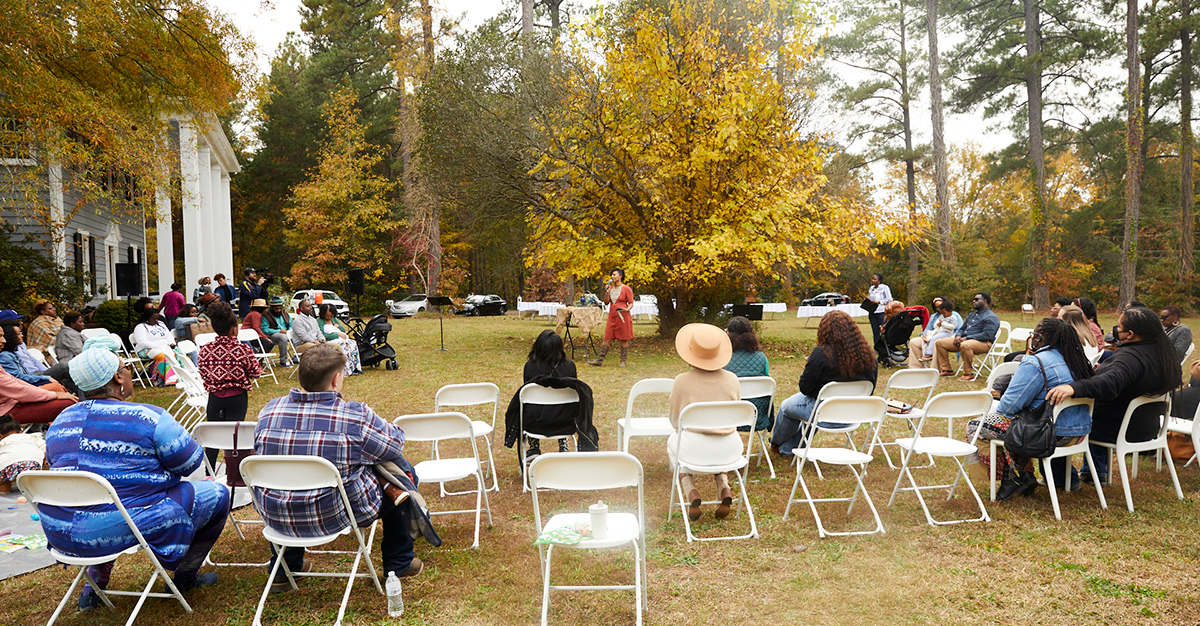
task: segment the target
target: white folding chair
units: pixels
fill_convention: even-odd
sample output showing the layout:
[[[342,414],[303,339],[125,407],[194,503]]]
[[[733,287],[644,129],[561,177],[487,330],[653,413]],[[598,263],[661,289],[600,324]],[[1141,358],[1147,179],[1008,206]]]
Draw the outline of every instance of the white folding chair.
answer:
[[[524,492],[529,490],[525,441],[526,437],[542,440],[565,440],[569,442],[575,433],[564,435],[545,435],[527,431],[525,427],[525,413],[526,405],[551,406],[579,402],[578,392],[571,388],[550,388],[531,383],[526,385],[519,391],[519,416],[520,436],[518,442]],[[547,450],[542,453],[547,454]]]
[[[668,510],[668,521],[670,520],[677,497],[682,515],[688,542],[756,538],[758,534],[755,517],[747,495],[743,471],[749,465],[745,447],[738,455],[725,458],[691,458],[686,455],[687,451],[682,445],[684,432],[734,428],[748,426],[753,428],[758,413],[753,404],[747,401],[740,401],[698,402],[688,405],[681,411],[674,437],[671,471],[672,495]],[[750,524],[750,532],[743,535],[712,537],[698,537],[693,534],[687,511],[688,502],[683,492],[679,474],[711,475],[722,473],[734,473],[740,488],[733,501],[737,503],[735,517],[740,517],[741,507],[745,505]],[[717,500],[701,502],[709,505],[718,504]]]
[[[253,619],[253,626],[261,626],[261,617],[265,602],[278,572],[282,568],[292,589],[297,590],[295,576],[347,578],[346,587],[334,626],[341,626],[354,580],[370,576],[381,596],[384,592],[370,556],[370,549],[373,544],[377,521],[372,523],[369,537],[364,540],[362,530],[356,525],[353,511],[338,470],[332,463],[322,457],[299,455],[257,455],[246,458],[240,465],[241,473],[253,496],[256,508],[261,516],[263,509],[258,490],[309,491],[320,489],[337,489],[342,507],[333,520],[342,527],[333,534],[311,537],[295,537],[274,528],[266,517],[263,535],[274,547],[277,557],[268,577]],[[327,551],[336,554],[355,554],[349,573],[325,572],[291,572],[282,554],[285,547],[313,547],[327,544],[346,534],[353,535],[358,543],[355,551]],[[367,573],[358,573],[359,565],[366,561]]]
[[[1032,304],[1028,303],[1023,303],[1021,307],[1022,318],[1024,319],[1028,316],[1034,314],[1034,308]]]
[[[36,348],[27,347],[26,350],[44,369],[48,369],[50,367],[42,351]]]
[[[1010,331],[1008,342],[1010,347],[1010,353],[1015,342],[1027,342],[1029,338],[1032,334],[1034,329],[1022,327],[1014,328]]]
[[[1193,352],[1195,348],[1195,344],[1193,341],[1189,346],[1181,360],[1181,366],[1184,372],[1186,372],[1188,368],[1188,360],[1190,356]]]
[[[1042,460],[1043,466],[1043,472],[1052,502],[1056,518],[1062,520],[1053,471],[1049,463],[1056,458],[1068,458],[1077,453],[1082,453],[1092,476],[1098,475],[1089,446],[1090,440],[1086,434],[1079,443],[1069,446],[1056,446],[1055,452]],[[1053,413],[1053,419],[1056,423],[1060,413],[1067,408],[1075,406],[1084,406],[1090,415],[1094,409],[1094,399],[1071,398],[1054,406]],[[1107,504],[1100,481],[1096,480],[1094,484],[1102,509],[1107,510]],[[1069,487],[1070,483],[1071,466],[1067,462],[1062,485]],[[992,492],[994,501],[995,488],[994,484],[995,476],[992,470]]]
[[[47,345],[47,351],[50,355],[50,356],[54,358],[57,363],[58,357],[56,347],[53,345]]]
[[[776,385],[776,381],[767,375],[760,377],[747,377],[738,379],[741,400],[750,400],[764,397],[768,399],[768,412],[773,408]],[[761,466],[761,461],[766,458],[771,478],[776,478],[776,474],[768,452],[768,446],[765,434],[768,430],[757,430],[752,426],[749,438],[747,459],[757,458],[756,467]],[[760,452],[753,452],[755,438],[759,442]]]
[[[630,390],[625,417],[617,420],[617,438],[620,444],[619,451],[629,452],[630,441],[634,437],[665,437],[675,432],[668,417],[664,416],[646,417],[634,417],[634,406],[637,399],[644,396],[653,395],[669,395],[674,381],[668,378],[652,378],[637,381]]]
[[[1187,419],[1171,417],[1168,423],[1168,432],[1172,432],[1186,435],[1190,437],[1192,441],[1194,449],[1200,452],[1200,428],[1196,428],[1196,424],[1200,424],[1200,405],[1198,405],[1196,413],[1192,419]],[[1184,468],[1197,460],[1198,456],[1195,452],[1189,460],[1185,463]],[[1162,454],[1158,454],[1158,470],[1161,471],[1161,464]]]
[[[930,368],[899,370],[892,374],[886,385],[882,396],[885,401],[892,400],[892,392],[901,390],[908,391],[929,389],[920,406],[913,406],[908,413],[885,413],[885,417],[892,417],[906,421],[911,433],[916,433],[916,421],[920,419],[924,412],[923,408],[932,396],[937,383],[940,377],[938,370]],[[875,447],[879,446],[890,468],[896,469],[887,451],[887,446],[893,446],[897,444],[881,441],[881,431],[886,419],[877,425],[871,438],[871,442],[866,451],[867,455],[872,455]],[[926,467],[934,465],[933,457],[929,457],[929,463]]]
[[[448,407],[464,407],[491,404],[493,409],[491,423],[480,420],[472,420],[472,429],[476,438],[483,437],[487,452],[486,467],[492,478],[492,486],[487,490],[499,492],[499,488],[492,453],[491,435],[494,432],[499,400],[499,388],[493,382],[444,385],[436,392],[434,412],[441,412]],[[442,484],[441,496],[460,495],[471,492],[447,492]],[[436,441],[433,448],[436,459],[438,451]]]
[[[100,327],[102,328],[86,328],[80,332],[82,337],[85,342],[89,339],[97,336],[101,336],[109,333],[108,329]]]
[[[539,546],[543,581],[541,624],[547,625],[551,591],[600,590],[633,590],[635,596],[636,624],[641,625],[643,608],[647,599],[647,558],[643,488],[643,468],[636,458],[624,452],[579,452],[538,456],[529,467],[529,480],[533,487],[533,500],[536,529],[541,533],[590,521],[589,512],[554,514],[543,526],[538,490],[596,491],[623,488],[637,488],[637,514],[610,511],[607,515],[607,535],[605,539],[588,538],[576,544],[557,546],[553,544]],[[630,546],[635,553],[634,585],[551,585],[551,564],[555,548],[590,550],[612,548]]]
[[[990,371],[997,364],[1003,361],[1003,357],[1011,351],[1011,324],[1005,321],[1001,321],[995,336],[987,353],[981,356],[976,355],[976,361],[971,380],[975,381],[985,369]],[[960,355],[960,359],[956,374],[961,373],[964,363]],[[1006,338],[1001,342],[1002,336]]]
[[[895,440],[901,450],[902,465],[888,505],[893,506],[898,491],[914,491],[930,525],[937,525],[990,520],[983,502],[968,476],[961,460],[977,450],[973,444],[950,437],[926,436],[921,435],[926,424],[931,418],[940,419],[969,418],[983,415],[990,409],[991,395],[987,391],[947,392],[936,395],[927,403],[924,415],[920,418],[914,436]],[[979,507],[981,515],[977,518],[942,521],[934,520],[921,493],[922,490],[948,489],[947,501],[951,499],[960,480],[964,481]],[[918,486],[909,465],[913,454],[928,454],[935,457],[946,457],[954,459],[957,469],[955,481],[944,485]],[[907,477],[912,487],[901,488],[901,483]]]
[[[1141,396],[1131,401],[1123,417],[1115,443],[1092,441],[1097,445],[1108,448],[1108,464],[1110,485],[1114,467],[1114,454],[1116,458],[1116,468],[1120,474],[1128,511],[1134,510],[1129,482],[1131,477],[1125,465],[1125,456],[1133,454],[1132,478],[1136,478],[1141,452],[1159,451],[1166,456],[1166,462],[1178,499],[1183,500],[1183,495],[1173,461],[1170,456],[1166,435],[1168,431],[1171,399],[1169,394],[1154,396]],[[1159,424],[1156,436],[1148,441],[1134,442],[1127,441],[1127,429],[1136,409],[1156,404],[1164,407],[1158,412]]]
[[[49,546],[51,556],[59,562],[78,567],[79,571],[46,626],[53,625],[77,587],[81,579],[85,577],[102,602],[110,609],[114,608],[109,596],[134,596],[139,597],[125,626],[132,626],[147,598],[175,598],[189,614],[193,611],[149,546],[120,500],[111,484],[103,477],[90,472],[78,471],[39,471],[26,471],[17,477],[17,486],[37,509],[41,505],[78,508],[107,505],[113,506],[119,512],[137,541],[137,545],[97,557],[78,557],[61,552],[53,546]],[[142,552],[150,562],[153,572],[141,592],[101,589],[86,571],[89,566],[103,564],[116,560],[119,556]],[[150,592],[159,577],[168,585],[169,593]]]
[[[130,367],[136,381],[144,388],[148,388],[150,376],[146,369],[147,360],[140,357],[133,351],[129,349],[114,335],[117,340],[119,347],[118,357],[122,360],[122,364]]]
[[[252,422],[201,422],[195,426],[191,433],[193,438],[201,447],[222,450],[253,450],[256,423]],[[233,514],[232,508],[237,487],[230,487],[230,502],[231,510],[228,517],[240,539],[245,539],[245,535],[241,529],[241,525],[248,524],[263,525],[262,519],[239,520]],[[217,468],[209,464],[207,454],[203,459],[203,465],[206,476],[217,481],[226,475],[219,467],[225,465],[219,463]],[[252,566],[259,567],[267,565],[269,561],[254,563],[228,563],[213,561],[211,552],[206,558],[206,563],[216,566]],[[235,449],[234,435],[237,431],[237,441]]]
[[[874,458],[869,454],[855,450],[851,442],[848,447],[836,448],[819,448],[814,445],[815,435],[806,447],[795,450],[796,475],[783,519],[787,521],[792,503],[808,503],[816,521],[820,537],[871,534],[885,532],[876,508],[866,489],[856,465],[864,466]],[[863,425],[877,430],[886,412],[886,401],[881,397],[870,396],[866,397],[837,397],[828,399],[814,409],[813,422],[822,421]],[[813,498],[803,474],[805,465],[808,460],[847,467],[854,476],[857,486],[851,497]],[[816,507],[816,502],[849,502],[847,515],[851,514],[860,492],[867,502],[875,521],[874,530],[833,532],[825,529]],[[797,486],[803,490],[805,498],[796,498]]]
[[[819,391],[814,404],[814,411],[824,400],[835,397],[857,397],[870,396],[874,389],[873,381],[860,380],[858,381],[834,382],[826,383]],[[806,432],[805,438],[809,440],[816,431],[841,433],[845,435],[852,448],[857,449],[853,442],[852,433],[858,429],[859,424],[837,424],[827,423],[823,425],[811,421],[807,424],[802,424],[801,428]],[[814,462],[813,466],[817,473],[818,477],[823,479],[819,463]],[[869,444],[871,432],[863,443],[864,448]],[[815,429],[811,427],[815,424]]]
[[[473,456],[456,458],[437,458],[420,462],[415,465],[415,471],[421,483],[438,483],[441,487],[446,483],[473,477],[478,485],[473,491],[476,496],[476,508],[447,511],[430,511],[430,516],[475,513],[475,526],[473,548],[479,548],[480,520],[481,511],[487,510],[488,526],[492,527],[492,519],[485,481],[483,475],[476,442],[476,436],[471,419],[464,414],[456,412],[436,412],[427,414],[404,415],[395,419],[394,424],[403,430],[406,441],[413,442],[421,441],[436,442],[452,439],[469,439]],[[451,493],[459,494],[472,493],[472,491]]]
[[[196,335],[194,340],[198,347],[202,347],[215,340],[218,335],[214,331],[209,333],[200,333]]]
[[[178,360],[168,357],[174,368],[177,378],[176,388],[180,390],[182,394],[168,407],[168,413],[173,410],[177,402],[183,401],[176,419],[185,430],[191,431],[204,421],[207,415],[208,394],[199,378],[188,369],[180,365]],[[166,354],[170,354],[169,350]]]
[[[254,349],[254,356],[261,362],[264,373],[269,374],[275,383],[279,383],[274,373],[269,352],[260,352]],[[239,329],[237,338],[239,342],[249,342],[251,346],[258,345],[261,347],[261,343],[257,342],[260,338],[257,332],[252,329],[246,328]],[[257,378],[254,385],[258,386]]]

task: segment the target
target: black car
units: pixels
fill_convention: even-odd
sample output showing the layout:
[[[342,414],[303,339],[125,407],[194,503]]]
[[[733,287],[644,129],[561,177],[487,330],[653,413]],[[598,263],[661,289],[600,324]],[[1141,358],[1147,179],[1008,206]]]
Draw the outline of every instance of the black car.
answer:
[[[481,316],[496,315],[504,315],[507,311],[507,304],[505,300],[494,294],[488,295],[472,295],[467,297],[462,307],[458,309],[457,313],[461,315]]]
[[[801,306],[834,306],[844,304],[849,304],[851,301],[849,297],[843,294],[836,292],[824,292],[814,297],[802,300]]]

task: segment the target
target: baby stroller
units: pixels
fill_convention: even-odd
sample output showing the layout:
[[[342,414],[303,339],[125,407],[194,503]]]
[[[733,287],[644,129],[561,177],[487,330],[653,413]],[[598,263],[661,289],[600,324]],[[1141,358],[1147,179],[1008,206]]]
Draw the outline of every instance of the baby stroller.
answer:
[[[366,366],[373,366],[386,360],[385,367],[388,371],[398,369],[395,350],[387,343],[388,335],[392,328],[385,314],[378,314],[364,324],[360,319],[352,319],[349,324],[351,337],[356,341],[359,349],[361,365]]]
[[[928,321],[928,309],[923,306],[914,306],[904,309],[899,313],[894,315],[883,325],[882,338],[884,345],[879,358],[881,364],[885,367],[891,367],[905,364],[909,355],[909,341],[915,327],[923,328]]]

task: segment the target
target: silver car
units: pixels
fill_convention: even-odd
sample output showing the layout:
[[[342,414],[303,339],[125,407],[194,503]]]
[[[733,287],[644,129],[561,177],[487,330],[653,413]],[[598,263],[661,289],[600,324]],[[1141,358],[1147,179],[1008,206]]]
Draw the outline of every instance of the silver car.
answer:
[[[429,306],[426,294],[413,294],[400,301],[386,300],[385,305],[392,317],[398,318],[405,317],[410,317],[419,312],[423,312],[427,310]]]

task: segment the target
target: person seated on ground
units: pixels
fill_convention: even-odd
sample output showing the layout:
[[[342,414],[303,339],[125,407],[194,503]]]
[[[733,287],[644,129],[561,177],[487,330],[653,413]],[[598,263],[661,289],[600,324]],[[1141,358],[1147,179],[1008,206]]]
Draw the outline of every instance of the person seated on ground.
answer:
[[[209,307],[213,328],[217,335],[216,339],[199,349],[198,365],[205,390],[208,394],[206,420],[212,422],[244,421],[247,412],[248,393],[256,379],[262,375],[261,365],[251,348],[237,340],[238,325],[237,319],[228,303],[217,301]],[[215,467],[218,449],[205,449],[210,466]]]
[[[943,376],[953,376],[954,371],[950,363],[949,352],[961,352],[963,373],[959,380],[968,381],[974,379],[974,357],[978,354],[986,354],[990,349],[996,337],[1000,321],[996,314],[990,309],[991,303],[990,293],[980,292],[975,294],[972,300],[973,312],[969,314],[964,322],[955,332],[954,336],[940,339],[935,342],[935,364]]]
[[[735,428],[678,431],[680,414],[688,405],[699,402],[736,401],[741,397],[736,374],[723,368],[730,362],[732,347],[729,335],[715,326],[701,323],[686,324],[677,334],[675,344],[678,354],[692,369],[675,377],[671,389],[668,415],[671,425],[678,430],[667,439],[667,451],[672,464],[681,461],[697,465],[713,464],[731,460],[744,453],[745,447]],[[681,472],[678,477],[685,500],[689,503],[688,516],[691,521],[700,520],[702,499],[694,481],[696,476]],[[726,472],[712,475],[716,484],[718,505],[713,516],[719,520],[726,518],[731,510],[733,495]]]
[[[873,351],[851,317],[843,311],[831,311],[821,318],[817,332],[817,345],[808,356],[804,371],[799,379],[799,392],[781,402],[771,440],[773,448],[781,455],[792,456],[794,448],[806,446],[807,423],[811,420],[817,397],[822,387],[830,382],[869,381],[874,385],[877,379],[877,369]]]
[[[175,384],[177,376],[165,351],[175,351],[178,358],[191,358],[176,351],[175,334],[162,322],[158,309],[150,308],[142,311],[138,322],[129,338],[135,352],[140,358],[153,360],[154,365],[148,372],[150,380],[154,386],[166,386]]]
[[[36,302],[33,308],[36,316],[29,325],[27,347],[39,350],[49,365],[54,365],[57,361],[47,348],[54,345],[57,334],[64,321],[58,318],[55,304],[43,299]]]
[[[1168,338],[1174,347],[1177,358],[1181,361],[1185,358],[1193,344],[1192,332],[1189,327],[1181,323],[1182,311],[1177,305],[1167,305],[1160,311],[1160,319]]]
[[[81,333],[85,326],[81,313],[72,310],[63,316],[63,325],[56,334],[55,347],[58,363],[65,363],[82,352],[84,340]]]
[[[213,279],[219,284],[213,291],[221,300],[233,306],[238,302],[238,291],[234,286],[227,284],[226,276],[222,273],[217,273]]]
[[[732,354],[729,362],[723,369],[734,373],[738,378],[751,377],[770,376],[768,359],[761,349],[751,321],[742,315],[730,318],[726,328],[732,347]],[[770,397],[761,397],[748,400],[756,406],[757,419],[754,431],[770,431],[774,423],[774,412]]]
[[[1054,303],[1051,306],[1049,314],[1050,317],[1058,318],[1061,317],[1059,314],[1060,309],[1073,303],[1073,299],[1066,297],[1060,297],[1055,299]]]
[[[279,357],[279,366],[284,367],[289,367],[293,365],[289,357],[288,342],[288,332],[291,328],[292,324],[291,318],[284,310],[282,298],[276,296],[271,298],[267,311],[262,314],[261,330],[278,349]]]
[[[312,301],[306,298],[297,305],[297,315],[293,319],[292,343],[294,351],[298,354],[302,354],[313,346],[326,342],[325,337],[315,316]]]
[[[249,312],[242,316],[242,320],[241,329],[249,329],[254,330],[257,335],[257,340],[245,341],[255,352],[265,354],[269,352],[273,346],[273,342],[264,331],[262,327],[262,321],[263,313],[268,307],[266,300],[260,298],[252,301]]]
[[[359,348],[357,342],[348,336],[348,329],[335,315],[336,311],[332,304],[325,303],[320,306],[318,324],[324,338],[326,342],[337,345],[341,350],[345,358],[346,376],[352,376],[362,374]]]
[[[1117,337],[1121,346],[1111,357],[1100,364],[1091,378],[1053,387],[1047,397],[1055,404],[1071,397],[1096,398],[1091,435],[1092,454],[1096,462],[1097,478],[1104,482],[1108,477],[1108,456],[1106,448],[1099,446],[1094,442],[1115,442],[1127,407],[1137,396],[1164,394],[1178,386],[1181,379],[1180,364],[1156,314],[1144,307],[1133,307],[1123,312],[1117,326]],[[1133,442],[1150,440],[1159,434],[1161,408],[1155,405],[1145,405],[1132,416],[1126,435],[1127,440]],[[1085,472],[1082,479],[1089,482],[1093,477]]]
[[[372,466],[391,461],[409,475],[415,475],[412,466],[403,458],[404,433],[365,404],[345,400],[342,395],[344,379],[344,357],[338,348],[329,344],[311,347],[302,358],[297,372],[301,389],[292,388],[288,395],[270,400],[257,417],[254,446],[256,455],[313,455],[325,458],[339,469],[352,510],[348,512],[359,527],[367,527],[377,519],[382,521],[382,572],[393,572],[402,578],[418,575],[424,565],[414,554],[414,540],[409,531],[412,514],[409,507],[395,502],[402,497],[395,487],[381,483]],[[323,488],[299,498],[289,492],[264,489],[257,496],[264,516],[274,530],[296,537],[312,537],[337,533],[342,505],[337,489]],[[304,560],[305,548],[288,547],[282,555],[291,572],[309,572],[312,566]],[[286,591],[291,588],[281,569],[272,586],[272,593]],[[268,568],[273,567],[275,554]]]
[[[523,385],[548,376],[560,378],[578,378],[576,364],[566,357],[563,341],[554,329],[546,329],[540,333],[531,348],[523,368]],[[524,427],[526,431],[548,436],[557,435],[570,435],[576,433],[576,418],[580,411],[579,402],[559,405],[527,407],[524,414]],[[526,459],[529,463],[541,453],[539,438],[526,437]],[[567,440],[559,439],[559,452],[570,451]]]
[[[1100,346],[1098,345],[1096,337],[1081,309],[1077,307],[1064,307],[1064,311],[1061,315],[1061,319],[1072,327],[1078,336],[1085,354],[1090,360],[1096,356],[1100,351]]]
[[[42,469],[45,461],[45,442],[42,433],[23,433],[21,424],[10,415],[0,415],[0,493],[10,493],[17,478],[23,472]]]
[[[934,349],[937,339],[952,337],[956,331],[962,324],[962,316],[954,310],[955,306],[954,302],[948,298],[936,297],[933,302],[935,314],[931,316],[925,330],[918,336],[909,341],[909,352],[908,365],[910,369],[925,368],[930,366],[934,353]]]
[[[19,355],[19,348],[23,346],[23,336],[22,329],[19,323],[0,325],[3,330],[4,343],[0,348],[0,368],[12,376],[28,384],[38,386],[44,386],[53,391],[66,391],[63,387],[48,375],[41,373],[46,370],[40,367],[35,370],[31,370],[26,362]]]
[[[200,319],[198,309],[195,305],[189,304],[185,304],[180,310],[179,314],[175,319],[173,329],[175,336],[177,340],[188,339],[188,325],[198,322]]]
[[[20,424],[41,423],[50,424],[60,412],[76,402],[76,397],[54,382],[39,386],[31,384],[11,374],[6,369],[0,369],[0,415],[7,414]],[[0,333],[0,355],[4,354],[4,349],[7,345],[9,332]]]
[[[987,479],[987,469],[994,464],[997,475],[1004,477],[996,496],[998,500],[1006,500],[1019,493],[1029,494],[1037,485],[1032,459],[1020,457],[1005,449],[1002,458],[989,459],[990,441],[1004,439],[1012,420],[1024,411],[1041,412],[1049,389],[1088,378],[1092,375],[1092,368],[1085,356],[1075,329],[1063,320],[1045,317],[1035,328],[1029,339],[1031,352],[1020,362],[995,410],[981,417],[969,421],[966,426],[967,441],[976,438],[979,449],[968,461],[970,467],[982,469],[980,478]],[[1059,416],[1055,426],[1058,446],[1073,445],[1090,432],[1092,424],[1086,406],[1066,408]],[[1060,488],[1077,489],[1079,484],[1077,472],[1072,466],[1070,485],[1061,484],[1066,467],[1066,459],[1055,459],[1053,465]]]
[[[111,483],[138,529],[165,569],[174,571],[173,582],[181,592],[216,583],[217,573],[198,574],[198,570],[223,529],[229,512],[229,490],[219,482],[183,480],[201,467],[203,450],[163,407],[127,401],[133,393],[132,373],[113,352],[103,349],[87,349],[69,363],[72,378],[85,395],[85,400],[62,411],[45,435],[47,454],[52,469],[95,472]],[[100,556],[139,544],[119,512],[113,505],[90,506],[85,509],[44,505],[38,507],[47,540],[56,550],[79,557]],[[100,588],[107,588],[114,561],[89,567],[88,573]],[[86,611],[103,603],[88,583],[79,598],[79,607]]]

